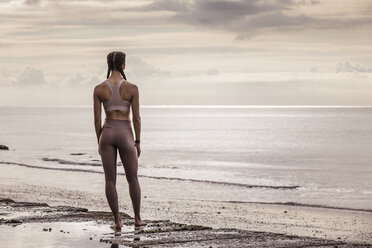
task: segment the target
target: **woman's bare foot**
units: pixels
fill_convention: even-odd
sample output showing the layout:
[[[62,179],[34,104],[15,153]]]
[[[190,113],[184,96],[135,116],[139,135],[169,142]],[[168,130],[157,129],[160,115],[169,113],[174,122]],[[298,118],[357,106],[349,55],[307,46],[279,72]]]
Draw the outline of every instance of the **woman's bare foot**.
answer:
[[[120,215],[118,215],[114,217],[115,224],[111,225],[110,228],[115,231],[121,231],[122,226],[121,222],[121,218]]]
[[[147,225],[147,223],[139,218],[135,218],[135,223],[134,221],[135,226],[143,226]]]
[[[120,232],[122,227],[121,224],[114,224],[110,226],[111,229],[116,232]]]

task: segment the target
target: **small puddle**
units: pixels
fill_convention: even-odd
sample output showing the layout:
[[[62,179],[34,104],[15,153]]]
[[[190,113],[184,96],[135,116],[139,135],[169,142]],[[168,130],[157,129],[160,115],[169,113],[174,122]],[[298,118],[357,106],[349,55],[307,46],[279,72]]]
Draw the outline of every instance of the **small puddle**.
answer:
[[[8,225],[0,225],[0,241],[1,247],[17,248],[26,247],[53,248],[53,247],[64,248],[78,247],[83,248],[95,248],[102,247],[106,248],[113,247],[118,247],[123,248],[128,246],[106,243],[111,240],[114,242],[119,239],[135,242],[141,240],[148,239],[148,237],[144,237],[138,233],[140,232],[134,230],[134,227],[127,226],[123,226],[122,231],[116,233],[110,230],[109,225],[99,225],[95,222],[91,221],[92,222],[65,222],[43,223],[27,223],[14,226]]]
[[[131,227],[127,227],[129,228],[123,228],[122,232],[111,233],[107,233],[103,234],[102,238],[104,241],[109,240],[119,243],[119,241],[125,241],[131,243],[132,241],[135,245],[135,243],[141,241],[154,240],[159,239],[158,235],[150,233],[143,233],[143,230],[147,230],[147,227],[135,227],[137,228]],[[125,247],[127,246],[122,246]]]

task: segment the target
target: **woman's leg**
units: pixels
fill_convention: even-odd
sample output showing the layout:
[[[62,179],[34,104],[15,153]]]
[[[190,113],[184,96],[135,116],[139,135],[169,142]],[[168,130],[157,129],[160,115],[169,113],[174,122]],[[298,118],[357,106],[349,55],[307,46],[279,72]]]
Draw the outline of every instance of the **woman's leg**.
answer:
[[[126,178],[128,182],[129,187],[129,191],[132,202],[134,212],[135,216],[135,225],[146,225],[145,221],[142,221],[140,216],[141,196],[141,192],[140,185],[138,179],[138,159],[136,149],[134,144],[133,136],[128,132],[122,140],[121,138],[121,142],[118,146],[118,148],[121,160],[124,167]]]
[[[117,228],[121,227],[121,221],[119,211],[118,202],[118,198],[116,188],[117,164],[116,165],[117,157],[117,151],[116,147],[112,144],[112,140],[114,136],[112,133],[115,130],[111,129],[104,129],[101,135],[99,147],[100,151],[101,159],[105,175],[105,191],[108,202],[115,219],[115,225]]]

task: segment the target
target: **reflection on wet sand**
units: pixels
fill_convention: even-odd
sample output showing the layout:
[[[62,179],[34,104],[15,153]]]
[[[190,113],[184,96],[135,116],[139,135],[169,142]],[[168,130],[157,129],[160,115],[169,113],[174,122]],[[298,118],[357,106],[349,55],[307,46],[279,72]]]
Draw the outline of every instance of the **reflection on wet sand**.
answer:
[[[134,226],[136,227],[128,226],[123,226],[121,230],[129,230],[127,231],[121,231],[117,230],[112,233],[106,233],[102,239],[100,239],[100,242],[111,243],[111,248],[115,248],[119,247],[119,244],[115,242],[115,240],[119,241],[123,241],[124,240],[128,242],[132,242],[133,245],[142,240],[149,240],[154,239],[144,235],[145,233],[145,226]]]
[[[29,247],[47,248],[54,247],[74,247],[85,248],[132,247],[164,245],[168,247],[173,247],[180,244],[184,247],[229,247],[244,248],[248,243],[255,247],[267,247],[268,240],[270,240],[270,247],[294,247],[305,246],[340,247],[358,247],[340,240],[332,240],[308,237],[304,237],[267,232],[232,229],[213,229],[209,227],[171,222],[170,220],[147,220],[148,226],[135,227],[133,218],[123,213],[123,226],[121,232],[111,232],[109,226],[112,219],[111,212],[89,211],[83,208],[60,206],[53,207],[43,203],[16,202],[10,199],[0,199],[0,247],[25,247],[25,243]],[[16,246],[12,244],[21,244],[21,246]]]

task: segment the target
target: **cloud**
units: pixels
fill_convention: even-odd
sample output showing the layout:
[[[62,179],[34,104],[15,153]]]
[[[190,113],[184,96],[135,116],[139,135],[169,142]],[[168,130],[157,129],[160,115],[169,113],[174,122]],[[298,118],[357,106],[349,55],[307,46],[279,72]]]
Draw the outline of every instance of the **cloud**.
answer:
[[[151,11],[187,11],[189,8],[189,1],[175,0],[158,0],[160,1],[155,1],[143,6],[132,8],[132,10]]]
[[[130,56],[127,60],[128,62],[126,66],[125,72],[128,77],[128,81],[131,81],[130,77],[131,78],[135,78],[135,80],[144,80],[149,78],[152,77],[164,76],[169,75],[170,72],[163,70],[152,65],[148,63],[142,59],[136,56]]]
[[[229,30],[236,30],[236,26],[241,26],[242,21],[244,24],[246,16],[254,16],[271,11],[278,11],[288,9],[294,3],[290,0],[274,1],[264,1],[260,0],[242,1],[211,0],[191,1],[174,0],[170,1],[163,0],[161,1],[155,1],[145,6],[136,8],[136,10],[147,11],[145,10],[162,11],[172,11],[176,14],[168,18],[173,21],[199,26],[218,28]]]
[[[348,61],[344,62],[339,62],[337,65],[333,66],[311,67],[310,72],[315,73],[351,73],[349,72],[356,73],[372,73],[372,67],[364,66],[357,64],[352,63]]]
[[[35,69],[31,67],[26,67],[23,71],[19,76],[15,84],[27,86],[40,85],[45,83],[45,81],[44,74],[42,70]]]
[[[204,0],[196,1],[174,0],[170,1],[163,0],[159,1],[154,1],[145,6],[134,8],[135,10],[146,11],[172,11],[175,15],[167,17],[169,21],[187,24],[204,28],[214,28],[236,33],[238,39],[249,38],[258,34],[274,30],[293,30],[316,29],[339,29],[369,24],[372,22],[372,18],[368,17],[355,17],[351,18],[347,17],[320,17],[312,16],[296,11],[299,5],[315,5],[322,4],[318,1],[312,0],[295,1],[289,0],[274,1],[270,0],[252,0],[248,1],[242,0],[233,1],[221,0]]]
[[[13,2],[2,1],[0,6],[8,6],[9,9],[4,7],[0,12],[2,18],[15,25],[19,23],[27,24],[27,29],[31,32],[35,32],[39,29],[46,29],[52,25],[57,29],[62,29],[66,27],[88,27],[107,26],[128,27],[133,26],[150,27],[158,27],[169,26],[177,24],[189,25],[205,29],[223,30],[235,34],[238,40],[273,31],[300,31],[312,29],[341,29],[355,27],[372,23],[372,18],[367,15],[355,15],[351,16],[343,14],[340,10],[329,15],[316,15],[316,11],[312,11],[313,6],[323,6],[321,2],[314,0],[222,0],[174,0],[140,1],[133,2],[125,1],[77,1],[69,0],[53,1],[25,0]],[[11,28],[4,26],[5,30],[12,32]],[[306,7],[306,10],[301,10],[301,7]]]
[[[32,5],[40,3],[40,0],[26,0],[23,2],[27,5]]]
[[[219,71],[215,68],[208,68],[206,71],[206,75],[218,75],[219,73]]]
[[[336,72],[352,72],[367,73],[371,73],[372,71],[372,67],[364,67],[357,64],[354,65],[347,61],[348,62],[341,62],[337,64],[336,68]]]
[[[1,77],[0,85],[5,87],[14,85],[15,86],[38,86],[43,85],[46,87],[52,86],[53,87],[65,87],[91,85],[96,85],[102,82],[106,77],[107,69],[107,65],[103,64],[96,67],[97,70],[92,71],[92,67],[86,66],[82,63],[79,70],[63,70],[55,71],[49,70],[46,76],[43,70],[28,66],[18,69],[9,70],[4,68],[0,68],[0,79]],[[128,81],[145,83],[149,81],[149,79],[162,78],[169,76],[171,76],[169,71],[156,67],[137,56],[127,56],[127,65],[125,71]]]

